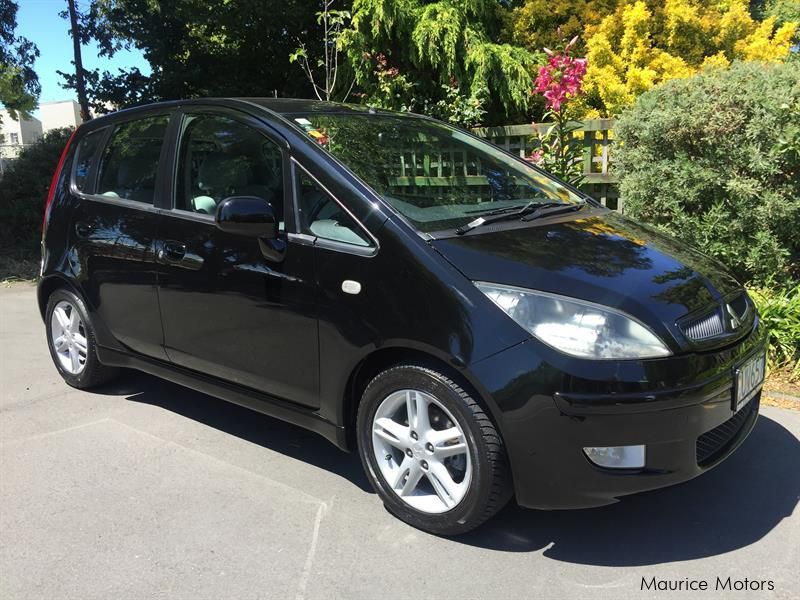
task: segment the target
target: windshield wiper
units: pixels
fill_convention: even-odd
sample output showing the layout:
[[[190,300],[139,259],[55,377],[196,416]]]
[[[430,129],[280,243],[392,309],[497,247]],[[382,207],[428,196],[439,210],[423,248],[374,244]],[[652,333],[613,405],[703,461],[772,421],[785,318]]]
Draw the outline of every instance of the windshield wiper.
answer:
[[[575,211],[580,210],[586,204],[585,200],[578,203],[549,208],[544,210],[536,210],[527,214],[521,218],[521,221],[530,221],[547,216],[551,216]]]
[[[466,224],[455,229],[456,234],[462,235],[478,227],[504,220],[512,220],[518,218],[525,220],[531,220],[549,214],[557,214],[561,212],[568,212],[581,208],[585,203],[573,204],[565,204],[561,202],[539,202],[531,201],[521,207],[510,207],[508,210],[504,209],[497,209],[497,212],[490,212]]]
[[[483,216],[489,216],[498,214],[502,214],[514,211],[518,211],[528,205],[526,204],[518,204],[501,208],[493,209],[486,208],[482,209],[465,211],[464,210],[465,214],[479,214]]]
[[[550,201],[544,196],[537,196],[530,199],[519,199],[525,203],[522,203],[495,209],[489,208],[483,208],[465,211],[465,214],[479,214],[482,216],[490,216],[498,214],[502,214],[529,208],[532,205],[539,206],[555,204],[562,204]]]

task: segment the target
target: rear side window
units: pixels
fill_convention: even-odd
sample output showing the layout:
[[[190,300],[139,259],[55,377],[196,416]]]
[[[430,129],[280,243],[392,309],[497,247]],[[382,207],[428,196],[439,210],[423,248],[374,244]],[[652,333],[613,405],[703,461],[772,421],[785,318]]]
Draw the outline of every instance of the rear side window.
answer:
[[[107,129],[102,129],[90,133],[83,137],[78,146],[75,164],[75,184],[78,190],[82,192],[91,192],[88,188],[90,184],[88,180],[90,174],[90,170],[93,158]]]
[[[109,142],[102,155],[97,193],[107,197],[125,199],[153,205],[155,192],[155,184],[161,150],[169,119],[169,115],[160,115],[118,125],[113,131]]]

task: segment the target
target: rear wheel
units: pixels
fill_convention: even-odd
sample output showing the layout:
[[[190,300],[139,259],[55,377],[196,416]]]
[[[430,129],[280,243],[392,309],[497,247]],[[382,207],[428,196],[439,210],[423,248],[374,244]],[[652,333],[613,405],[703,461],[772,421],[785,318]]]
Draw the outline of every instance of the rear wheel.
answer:
[[[48,301],[45,318],[49,350],[54,363],[62,378],[71,386],[82,389],[93,387],[109,381],[117,374],[118,370],[101,364],[97,357],[94,330],[84,305],[78,296],[65,289],[58,289],[52,293]]]
[[[504,447],[499,434],[484,410],[469,393],[444,374],[421,366],[408,364],[394,367],[376,376],[365,390],[359,409],[357,426],[360,456],[371,482],[390,512],[411,525],[432,533],[447,535],[463,533],[477,527],[504,506],[511,494],[510,479]]]

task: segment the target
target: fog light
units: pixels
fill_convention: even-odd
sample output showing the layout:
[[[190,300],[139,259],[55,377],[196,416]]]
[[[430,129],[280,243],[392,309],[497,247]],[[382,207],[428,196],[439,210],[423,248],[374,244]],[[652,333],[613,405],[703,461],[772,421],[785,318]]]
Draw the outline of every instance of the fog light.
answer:
[[[645,445],[636,445],[632,446],[602,447],[584,447],[583,450],[587,457],[596,465],[607,468],[643,468],[645,465]]]

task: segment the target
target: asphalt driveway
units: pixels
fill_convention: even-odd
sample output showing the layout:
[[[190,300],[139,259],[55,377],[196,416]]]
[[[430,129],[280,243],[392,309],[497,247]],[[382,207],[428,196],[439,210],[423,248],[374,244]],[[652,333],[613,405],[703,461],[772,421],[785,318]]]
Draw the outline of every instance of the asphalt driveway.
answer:
[[[0,598],[136,599],[147,598],[447,599],[510,598],[641,598],[676,594],[641,590],[642,580],[707,580],[709,590],[677,594],[685,598],[733,597],[732,591],[713,589],[720,581],[772,581],[772,587],[738,597],[800,598],[800,517],[796,508],[800,494],[800,412],[766,407],[750,438],[732,458],[705,476],[677,487],[634,497],[604,509],[542,513],[510,507],[477,531],[458,539],[442,539],[416,531],[390,516],[370,490],[356,456],[343,453],[315,434],[143,374],[130,373],[98,392],[81,392],[64,385],[51,364],[32,286],[19,284],[0,290]]]

